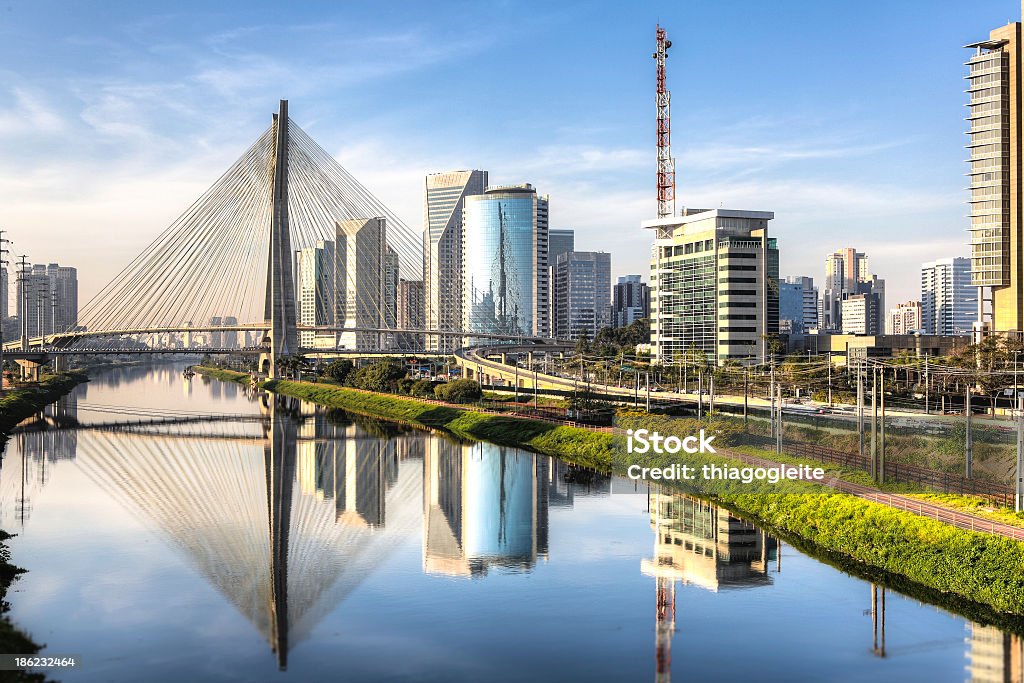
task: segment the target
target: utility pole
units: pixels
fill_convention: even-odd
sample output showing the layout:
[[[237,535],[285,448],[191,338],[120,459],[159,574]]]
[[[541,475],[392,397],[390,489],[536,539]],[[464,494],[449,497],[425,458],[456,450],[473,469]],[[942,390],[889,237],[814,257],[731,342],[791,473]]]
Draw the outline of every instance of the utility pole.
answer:
[[[21,309],[19,312],[21,332],[21,351],[29,351],[28,307],[29,305],[28,282],[28,267],[26,255],[19,255],[19,269],[18,280],[21,284]]]
[[[714,415],[715,388],[714,383],[714,371],[712,370],[709,374],[709,417]]]
[[[858,359],[856,367],[857,377],[857,426],[859,442],[859,454],[863,457],[865,450],[864,417],[864,400],[863,369],[862,365]]]
[[[878,408],[877,400],[878,374],[877,366],[872,371],[871,402],[872,419],[870,449],[871,473],[873,480],[878,481],[878,467],[877,434]]]
[[[925,369],[924,373],[925,385],[925,410],[926,416],[930,414],[929,393],[929,356],[925,355]]]
[[[748,382],[749,370],[748,366],[744,366],[744,394],[743,413],[744,427],[747,427],[748,417]]]
[[[777,409],[778,413],[776,430],[776,453],[781,455],[782,451],[783,419],[783,412],[782,391],[781,384],[776,387],[778,394],[778,405]]]
[[[646,409],[649,414],[650,410],[650,372],[645,373],[646,393]]]
[[[1017,427],[1016,477],[1015,484],[1015,512],[1021,512],[1024,507],[1024,397],[1016,396],[1017,413],[1016,417]]]
[[[833,405],[832,388],[832,365],[831,350],[828,353],[828,387],[827,391],[828,395],[828,405],[831,409]]]
[[[703,405],[703,374],[698,367],[698,393],[697,412],[697,416],[698,420],[702,419]]]
[[[515,368],[515,381],[514,400],[518,405],[519,397],[519,368],[518,357],[514,358]]]
[[[885,396],[885,389],[884,366],[880,371],[880,395],[879,399],[880,405],[880,432],[879,455],[879,482],[885,483],[885,462],[886,440]]]
[[[9,262],[6,256],[10,251],[4,247],[12,242],[4,237],[6,231],[0,228],[0,269],[5,269]],[[0,395],[2,395],[3,389],[3,323],[2,316],[0,316]],[[9,287],[10,278],[8,273],[7,280]],[[6,296],[6,291],[2,293]]]
[[[770,397],[771,435],[773,438],[776,434],[776,400],[775,393],[776,389],[775,382],[775,377],[774,358],[770,370],[770,384],[769,393]]]
[[[971,408],[970,383],[965,381],[965,404],[966,426],[965,448],[966,464],[966,476],[968,479],[972,478],[973,462],[972,442],[971,425],[972,421]]]

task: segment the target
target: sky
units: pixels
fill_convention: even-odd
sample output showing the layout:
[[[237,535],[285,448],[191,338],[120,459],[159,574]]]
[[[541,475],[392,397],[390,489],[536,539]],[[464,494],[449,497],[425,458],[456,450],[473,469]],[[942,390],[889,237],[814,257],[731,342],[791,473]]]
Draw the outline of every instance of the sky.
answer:
[[[695,2],[191,2],[64,2],[13,0],[0,7],[0,222],[18,255],[78,267],[82,305],[192,203],[266,128],[279,99],[288,99],[291,117],[413,229],[422,228],[424,174],[467,167],[489,170],[491,184],[531,183],[550,198],[551,228],[575,228],[577,249],[611,251],[613,274],[648,273],[651,236],[639,224],[656,216],[654,26],[660,21],[673,41],[667,70],[672,99],[672,148],[677,170],[677,206],[774,211],[770,232],[779,238],[782,274],[823,277],[825,253],[850,245],[869,254],[872,271],[887,280],[887,305],[918,297],[920,263],[937,258],[967,255],[964,44],[987,38],[989,30],[1020,18],[1021,6],[1008,0],[865,0],[855,3],[794,0]]]

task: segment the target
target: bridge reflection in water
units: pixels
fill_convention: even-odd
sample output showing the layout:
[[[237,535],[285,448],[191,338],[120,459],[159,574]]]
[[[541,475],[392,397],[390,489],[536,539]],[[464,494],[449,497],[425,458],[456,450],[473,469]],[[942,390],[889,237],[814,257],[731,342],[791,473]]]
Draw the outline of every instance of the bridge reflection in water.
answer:
[[[156,527],[167,542],[265,637],[284,670],[289,651],[381,565],[404,539],[422,532],[424,572],[460,577],[481,577],[491,569],[529,572],[548,551],[548,507],[571,506],[576,495],[607,495],[610,480],[599,476],[582,484],[568,483],[570,467],[548,457],[484,443],[462,444],[432,434],[369,421],[352,422],[353,417],[294,400],[262,395],[260,415],[216,416],[68,403],[53,407],[18,430],[20,477],[11,477],[13,461],[4,463],[0,501],[20,503],[30,511],[32,491],[46,483],[37,476],[53,455],[76,460],[79,469],[134,515]],[[79,423],[77,407],[90,417]]]

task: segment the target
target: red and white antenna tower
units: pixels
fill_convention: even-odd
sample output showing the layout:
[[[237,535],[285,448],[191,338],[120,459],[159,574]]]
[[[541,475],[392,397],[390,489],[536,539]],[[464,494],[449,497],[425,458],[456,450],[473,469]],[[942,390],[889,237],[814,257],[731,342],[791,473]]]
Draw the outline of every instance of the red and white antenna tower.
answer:
[[[675,163],[670,151],[670,94],[666,84],[666,64],[667,52],[672,44],[663,28],[658,25],[656,29],[657,51],[651,56],[656,60],[657,68],[657,183],[658,217],[661,218],[673,216],[675,212]]]

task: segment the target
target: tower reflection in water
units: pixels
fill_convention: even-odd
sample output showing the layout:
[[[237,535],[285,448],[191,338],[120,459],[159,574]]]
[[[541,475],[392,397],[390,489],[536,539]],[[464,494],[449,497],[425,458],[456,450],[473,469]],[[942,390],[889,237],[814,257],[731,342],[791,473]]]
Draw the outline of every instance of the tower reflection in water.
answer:
[[[553,506],[572,506],[575,494],[608,494],[608,479],[599,477],[583,486],[566,483],[568,466],[543,456],[488,444],[459,444],[429,433],[364,421],[297,401],[261,396],[261,414],[217,420],[194,414],[116,415],[107,421],[100,407],[93,407],[89,424],[80,425],[70,416],[47,422],[45,432],[26,425],[20,433],[23,460],[44,453],[76,458],[79,469],[136,517],[152,524],[185,560],[265,637],[281,669],[286,668],[289,651],[406,541],[423,536],[423,569],[430,574],[481,577],[489,570],[528,571],[548,552],[548,509]],[[0,491],[6,510],[15,499],[9,461],[3,463]]]
[[[641,560],[641,572],[656,579],[655,640],[655,681],[669,683],[671,675],[671,646],[676,624],[676,584],[693,585],[712,591],[760,587],[770,585],[772,581],[769,572],[770,563],[778,559],[778,541],[754,525],[733,515],[730,511],[694,497],[655,489],[649,493],[650,522],[655,534],[653,559]]]

